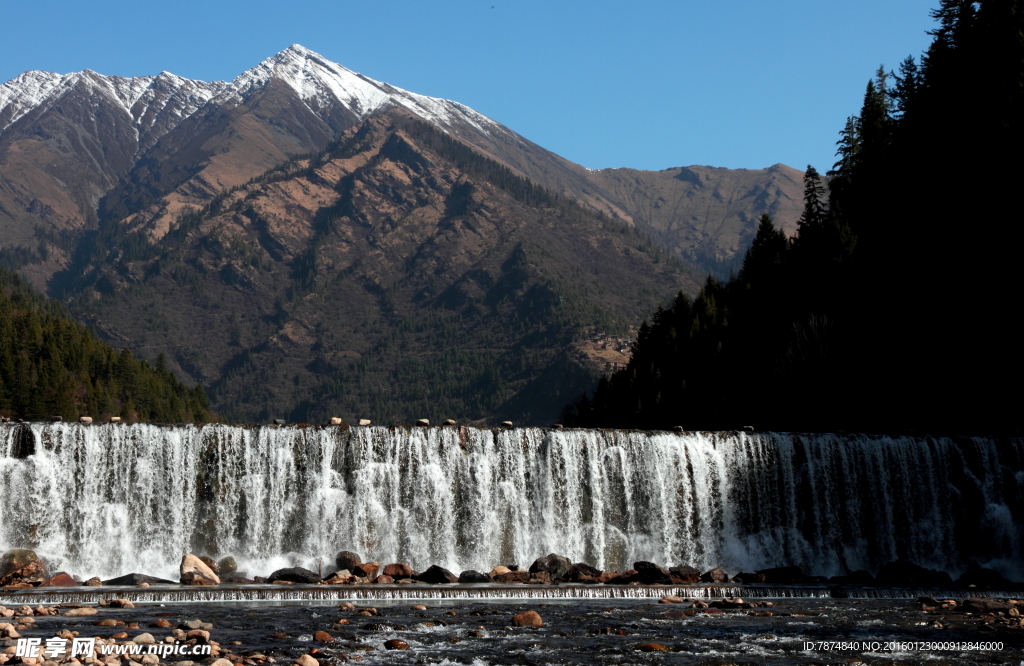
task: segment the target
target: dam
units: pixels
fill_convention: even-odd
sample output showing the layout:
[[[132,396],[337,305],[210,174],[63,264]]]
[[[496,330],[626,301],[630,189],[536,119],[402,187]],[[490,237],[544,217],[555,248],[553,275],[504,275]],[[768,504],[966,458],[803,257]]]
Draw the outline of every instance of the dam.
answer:
[[[183,553],[233,557],[251,578],[291,565],[329,573],[338,550],[351,550],[377,562],[406,562],[419,571],[436,564],[455,572],[515,563],[524,566],[551,551],[605,570],[625,570],[636,560],[737,572],[797,564],[813,575],[840,575],[902,559],[956,575],[974,566],[991,567],[1014,581],[1024,578],[1019,553],[1024,551],[1024,438],[725,432],[694,433],[532,428],[168,425],[148,424],[8,423],[0,427],[0,549],[33,548],[53,571],[108,578],[136,571],[176,581]]]

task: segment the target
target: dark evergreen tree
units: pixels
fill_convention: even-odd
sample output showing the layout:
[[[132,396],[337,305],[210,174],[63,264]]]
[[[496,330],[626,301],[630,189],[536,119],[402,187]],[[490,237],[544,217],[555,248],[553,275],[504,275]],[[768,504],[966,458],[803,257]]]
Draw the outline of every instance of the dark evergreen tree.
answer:
[[[893,76],[880,69],[868,84],[859,114],[850,118],[841,132],[837,162],[829,174],[827,206],[818,174],[808,168],[804,209],[795,241],[786,250],[764,221],[737,277],[724,285],[707,284],[692,305],[684,299],[656,315],[637,342],[629,367],[603,381],[591,399],[576,404],[575,421],[592,425],[658,427],[678,423],[697,428],[735,427],[748,421],[766,429],[988,431],[1020,430],[1015,418],[1023,397],[1019,379],[1024,367],[1015,305],[1022,281],[1015,258],[1024,239],[1015,215],[1015,194],[1024,175],[1019,157],[1024,141],[1024,0],[943,0],[933,15],[939,24],[919,66],[909,57]],[[663,405],[667,387],[680,387],[670,408],[654,414],[645,408],[656,385]]]
[[[207,396],[202,386],[186,387],[159,361],[156,367],[135,359],[127,348],[118,352],[98,339],[88,328],[76,322],[61,304],[36,294],[16,275],[0,270],[0,415],[36,421],[57,416],[73,421],[83,414],[98,418],[116,415],[130,421],[189,422],[204,421],[209,418]]]

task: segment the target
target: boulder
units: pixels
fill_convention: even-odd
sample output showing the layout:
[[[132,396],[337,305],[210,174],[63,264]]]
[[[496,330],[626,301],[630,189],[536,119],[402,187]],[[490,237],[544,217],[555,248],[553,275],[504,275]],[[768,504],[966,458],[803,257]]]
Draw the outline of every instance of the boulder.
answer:
[[[317,642],[331,642],[335,640],[333,636],[327,632],[321,630],[314,632],[313,636],[313,640]]]
[[[376,562],[368,562],[355,565],[354,569],[352,571],[353,575],[366,578],[371,580],[377,577],[380,566],[380,563]]]
[[[239,584],[252,584],[257,582],[253,579],[248,578],[246,572],[234,572],[221,576],[222,583]]]
[[[88,416],[80,416],[78,420],[79,420],[80,423],[85,424],[91,424],[93,421],[92,417]]]
[[[369,419],[359,419],[358,421],[358,425],[361,426],[368,426],[372,425],[372,421]]]
[[[588,564],[580,562],[574,564],[568,576],[569,580],[577,582],[586,579],[597,579],[601,577],[602,571]]]
[[[132,573],[105,581],[101,584],[112,586],[136,586],[142,583],[157,584],[175,585],[175,582],[146,575],[137,573]]]
[[[385,650],[409,650],[411,649],[408,643],[403,640],[399,639],[390,639],[384,643]]]
[[[219,574],[229,574],[237,572],[238,566],[234,557],[229,555],[223,558],[217,562],[217,569],[214,571]]]
[[[42,583],[41,585],[45,587],[76,587],[81,584],[66,572],[59,572]]]
[[[501,427],[507,428],[511,428],[515,426],[514,425],[512,421],[511,421],[505,420],[507,421],[503,421],[500,423]]]
[[[606,582],[607,584],[618,585],[627,585],[634,582],[639,583],[639,577],[638,573],[635,569],[631,569],[608,578]]]
[[[807,581],[807,577],[801,567],[797,566],[787,566],[758,570],[756,573],[764,576],[764,582],[768,584],[799,584]]]
[[[965,586],[973,585],[980,588],[1006,588],[1014,584],[1001,574],[993,569],[983,568],[975,568],[965,573],[958,578],[956,582],[958,585]]]
[[[426,427],[430,425],[430,423],[428,419],[422,418],[424,419],[417,419],[416,422],[416,426],[422,427]]]
[[[952,580],[947,572],[927,569],[911,562],[898,561],[885,564],[875,577],[876,584],[880,586],[903,587],[936,586],[952,586]]]
[[[572,570],[573,564],[568,558],[551,553],[534,561],[529,568],[529,573],[547,572],[552,579],[557,580],[566,580]]]
[[[382,572],[382,574],[390,576],[396,580],[409,579],[415,578],[416,574],[414,570],[409,565],[402,563],[393,563],[385,566]]]
[[[475,570],[467,570],[460,573],[458,580],[459,583],[490,583],[491,579],[488,575]]]
[[[499,565],[493,568],[489,574],[492,579],[496,576],[510,572],[511,570],[507,567]]]
[[[700,582],[701,578],[701,574],[699,570],[691,566],[681,565],[683,566],[672,567],[668,570],[675,583],[680,584],[691,584]]]
[[[521,571],[508,571],[508,572],[492,576],[492,581],[496,583],[506,584],[521,583],[527,583],[531,580],[531,575],[529,572]]]
[[[275,571],[268,577],[266,582],[273,583],[280,581],[303,584],[315,584],[321,582],[321,577],[316,573],[300,567],[294,567],[280,569]]]
[[[538,571],[530,574],[530,578],[528,582],[532,584],[552,584],[552,578],[550,574],[544,571]]]
[[[97,577],[92,577],[87,580],[82,584],[85,586],[100,586],[104,583]]]
[[[717,567],[716,567],[710,571],[706,571],[699,576],[702,582],[709,583],[725,583],[729,582],[729,575]]]
[[[350,572],[354,571],[355,567],[363,562],[362,561],[359,555],[351,551],[340,551],[335,558],[335,563],[338,570],[347,570]]]
[[[426,570],[415,577],[419,581],[426,583],[433,584],[454,583],[458,582],[458,577],[451,572],[437,565],[433,565]]]
[[[458,422],[453,419],[447,419],[441,424],[444,426],[456,426]]]
[[[39,585],[49,578],[45,564],[32,550],[22,549],[14,549],[4,553],[0,558],[0,586],[7,586],[19,584]]]
[[[180,573],[180,582],[185,585],[219,585],[221,581],[217,574],[201,559],[192,554],[186,554],[183,557],[179,567]]]
[[[638,581],[642,584],[647,585],[670,585],[672,582],[669,572],[665,569],[651,562],[643,561],[634,562],[633,567],[637,572]]]
[[[320,666],[320,662],[309,654],[304,654],[296,658],[294,663],[298,666]],[[232,663],[227,660],[222,661],[228,661],[228,665]],[[212,666],[217,666],[215,662]]]
[[[331,417],[329,420],[329,425],[335,425],[333,426],[342,425],[343,421],[340,417]]]
[[[766,582],[766,577],[763,573],[740,572],[731,579],[731,582],[742,584],[757,584]]]
[[[347,570],[342,570],[331,574],[321,582],[327,585],[336,585],[351,584],[355,582],[355,577]]]
[[[391,576],[385,575],[379,575],[372,581],[376,584],[394,584],[395,580]]]
[[[219,575],[221,573],[219,567],[217,563],[213,558],[206,556],[199,557],[200,561],[207,565],[208,568],[214,573]]]
[[[540,615],[534,611],[527,611],[522,613],[518,614],[513,617],[513,625],[523,627],[543,627],[543,621]]]

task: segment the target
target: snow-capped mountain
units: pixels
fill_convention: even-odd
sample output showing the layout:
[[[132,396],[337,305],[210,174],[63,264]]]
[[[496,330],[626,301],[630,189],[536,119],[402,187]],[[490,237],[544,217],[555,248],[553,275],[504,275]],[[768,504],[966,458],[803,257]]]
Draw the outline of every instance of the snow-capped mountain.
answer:
[[[466,123],[485,133],[494,130],[505,130],[498,123],[458,102],[416,94],[369,78],[327,60],[313,51],[295,44],[234,79],[220,97],[235,96],[242,101],[254,91],[262,90],[272,78],[276,78],[291,86],[311,110],[320,111],[338,103],[361,119],[387,108],[400,106],[441,127],[452,127],[459,124]]]
[[[320,151],[346,131],[394,108],[411,113],[478,151],[552,191],[567,196],[647,231],[667,249],[695,257],[694,248],[709,256],[735,256],[753,232],[758,214],[771,210],[785,226],[797,219],[800,188],[798,173],[787,168],[759,171],[709,170],[699,178],[672,173],[617,170],[592,171],[561,158],[462,103],[413,93],[352,71],[296,44],[229,81],[202,82],[163,72],[155,76],[125,77],[104,75],[88,70],[68,74],[28,71],[0,85],[0,265],[13,267],[41,287],[57,272],[69,268],[75,247],[87,231],[115,221],[145,232],[152,241],[163,236],[186,207],[196,207],[297,155]]]
[[[86,91],[90,96],[103,98],[114,104],[113,108],[122,111],[136,128],[141,139],[159,127],[161,134],[171,129],[227,88],[227,84],[220,82],[209,83],[182,78],[168,72],[163,72],[157,76],[135,77],[105,76],[89,70],[63,75],[39,71],[26,72],[0,86],[0,134],[30,113],[48,109],[65,101],[67,95]]]
[[[228,82],[205,82],[183,78],[167,72],[155,76],[135,77],[107,76],[88,70],[63,75],[40,71],[26,72],[0,86],[0,134],[33,111],[38,112],[58,105],[67,95],[87,90],[90,95],[104,97],[129,118],[143,138],[159,124],[162,133],[169,131],[207,104],[240,104],[264,90],[274,78],[290,86],[314,114],[325,114],[339,106],[360,120],[383,109],[400,106],[441,127],[450,127],[465,123],[484,133],[505,129],[485,116],[458,102],[416,94],[369,78],[327,60],[309,49],[295,44]]]

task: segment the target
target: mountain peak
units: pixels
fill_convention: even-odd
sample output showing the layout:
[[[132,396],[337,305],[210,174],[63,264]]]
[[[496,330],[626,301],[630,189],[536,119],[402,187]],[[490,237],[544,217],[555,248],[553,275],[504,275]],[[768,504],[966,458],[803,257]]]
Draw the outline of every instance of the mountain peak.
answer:
[[[346,68],[299,44],[292,45],[235,78],[230,85],[231,91],[243,98],[261,89],[275,78],[289,85],[312,110],[318,113],[339,103],[360,119],[387,108],[401,106],[446,130],[459,123],[468,123],[485,134],[500,129],[500,125],[466,106],[449,100],[421,95],[375,80]]]

